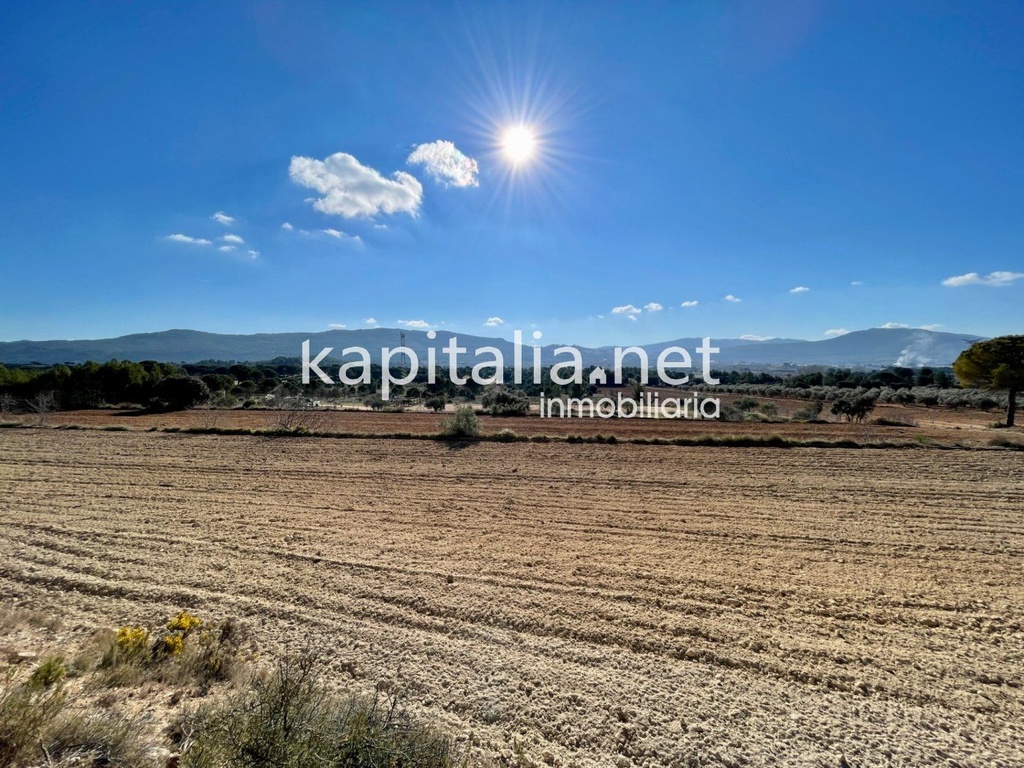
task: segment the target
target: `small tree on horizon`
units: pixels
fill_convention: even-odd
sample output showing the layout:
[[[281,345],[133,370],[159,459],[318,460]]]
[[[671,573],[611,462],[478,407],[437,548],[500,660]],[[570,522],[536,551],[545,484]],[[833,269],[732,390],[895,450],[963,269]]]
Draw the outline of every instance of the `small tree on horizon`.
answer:
[[[172,376],[163,379],[156,385],[156,397],[162,407],[167,410],[187,410],[208,401],[210,397],[210,389],[200,378],[188,376]]]
[[[447,404],[446,397],[441,396],[427,398],[424,404],[425,406],[435,412],[439,412],[444,410]]]
[[[1007,390],[1008,396],[1006,415],[1006,427],[1013,427],[1015,423],[1016,401],[1018,393],[1024,389],[1024,335],[1010,335],[977,342],[959,355],[953,366],[954,373],[962,386],[996,390]]]

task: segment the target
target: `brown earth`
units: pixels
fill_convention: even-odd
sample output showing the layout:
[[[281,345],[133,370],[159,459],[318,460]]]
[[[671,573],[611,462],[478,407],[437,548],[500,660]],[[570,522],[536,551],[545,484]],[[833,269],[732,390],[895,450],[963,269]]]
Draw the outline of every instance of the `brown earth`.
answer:
[[[431,441],[237,437],[164,433],[4,429],[0,442],[0,597],[62,617],[67,627],[159,622],[182,607],[213,618],[243,617],[270,654],[298,650],[310,641],[328,649],[334,683],[399,691],[412,709],[473,743],[479,756],[504,764],[692,766],[703,765],[879,766],[883,765],[1020,766],[1024,757],[1024,455],[1013,451],[779,449],[547,443],[481,443],[460,449]]]
[[[638,438],[761,437],[778,436],[791,440],[851,440],[861,443],[939,444],[984,447],[995,441],[1009,441],[1024,445],[1024,428],[993,429],[1000,415],[969,410],[880,405],[866,424],[832,421],[816,423],[782,421],[768,422],[729,422],[713,420],[659,419],[541,418],[535,413],[528,417],[504,418],[481,416],[482,433],[489,435],[507,428],[521,436],[614,435],[618,438]],[[296,424],[288,411],[261,410],[198,410],[163,413],[110,409],[56,412],[45,415],[45,423],[52,426],[115,427],[136,430],[200,427],[269,430]],[[315,431],[373,435],[404,434],[429,434],[438,432],[444,415],[417,410],[400,413],[350,409],[309,411],[299,416]],[[787,418],[807,404],[802,401],[775,398],[780,417]],[[33,424],[40,420],[35,415],[5,416],[5,420]],[[722,395],[722,402],[734,400],[736,396]],[[879,425],[880,419],[891,423]]]

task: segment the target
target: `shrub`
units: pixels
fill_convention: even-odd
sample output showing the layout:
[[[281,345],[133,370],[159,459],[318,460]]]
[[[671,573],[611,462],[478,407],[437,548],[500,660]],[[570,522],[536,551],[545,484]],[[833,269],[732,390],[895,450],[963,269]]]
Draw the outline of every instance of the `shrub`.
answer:
[[[730,404],[723,402],[720,404],[719,419],[720,421],[731,422],[744,421],[744,412]]]
[[[149,639],[149,631],[143,627],[131,625],[127,625],[120,628],[117,632],[115,640],[114,649],[127,657],[132,657],[139,656],[147,648]]]
[[[27,685],[16,686],[9,677],[0,686],[0,765],[16,767],[27,766],[57,766],[144,765],[148,764],[140,737],[141,723],[117,715],[105,714],[88,717],[68,710],[66,693],[60,683],[38,689]]]
[[[50,657],[42,662],[31,674],[26,684],[29,689],[38,690],[49,688],[62,682],[66,676],[67,672],[63,657]]]
[[[183,750],[184,765],[196,768],[265,766],[279,768],[304,768],[308,766],[421,766],[425,768],[446,768],[455,764],[454,748],[448,738],[412,721],[398,706],[396,700],[338,698],[320,682],[317,654],[307,652],[296,658],[282,661],[270,675],[252,677],[250,689],[219,704],[184,715],[179,731],[192,737]]]
[[[500,387],[496,387],[488,390],[484,395],[481,402],[485,410],[490,414],[496,416],[523,416],[529,412],[529,398],[523,391]]]
[[[479,436],[480,430],[479,419],[471,406],[459,406],[454,413],[441,421],[441,435],[450,438],[471,438]]]
[[[820,400],[816,400],[793,414],[793,419],[799,421],[812,421],[818,419],[823,409],[823,402]]]
[[[191,644],[190,651],[181,662],[191,678],[204,685],[217,681],[228,681],[234,678],[241,667],[243,646],[250,644],[249,633],[244,626],[232,619],[227,619],[214,630],[205,630],[199,633]]]
[[[172,633],[163,636],[158,640],[154,646],[154,656],[178,656],[184,651],[184,638],[182,634],[178,633]]]
[[[514,442],[518,439],[516,433],[510,429],[506,428],[499,431],[494,435],[493,439],[498,442]]]
[[[439,412],[445,409],[447,402],[445,398],[440,396],[428,398],[425,402],[425,406],[435,412]]]
[[[186,635],[199,628],[202,623],[199,618],[185,611],[181,611],[167,623],[167,629],[173,632],[179,632]]]
[[[232,679],[239,667],[244,645],[249,643],[248,633],[243,626],[232,620],[228,620],[213,628],[201,629],[202,621],[191,613],[181,612],[166,623],[167,631],[150,643],[150,634],[145,628],[133,626],[121,627],[112,642],[108,640],[99,665],[102,672],[98,683],[110,687],[132,685],[147,680],[179,685],[197,685],[203,690],[213,682]]]
[[[10,674],[0,690],[0,765],[11,766],[28,764],[33,754],[41,759],[36,749],[47,729],[53,726],[64,706],[64,693],[59,687],[46,690],[34,690],[26,686],[13,686]]]

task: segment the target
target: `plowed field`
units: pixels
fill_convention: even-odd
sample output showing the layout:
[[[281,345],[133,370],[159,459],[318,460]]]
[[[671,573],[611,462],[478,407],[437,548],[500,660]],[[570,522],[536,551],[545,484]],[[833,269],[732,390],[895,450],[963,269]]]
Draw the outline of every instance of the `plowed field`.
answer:
[[[0,594],[57,613],[71,626],[156,621],[183,607],[211,617],[245,618],[268,653],[297,650],[310,641],[329,649],[333,683],[398,690],[411,708],[473,743],[482,758],[566,765],[934,765],[1021,766],[1024,758],[1024,454],[1012,451],[781,449],[544,443],[484,443],[459,448],[431,441],[236,437],[160,433],[0,429]]]

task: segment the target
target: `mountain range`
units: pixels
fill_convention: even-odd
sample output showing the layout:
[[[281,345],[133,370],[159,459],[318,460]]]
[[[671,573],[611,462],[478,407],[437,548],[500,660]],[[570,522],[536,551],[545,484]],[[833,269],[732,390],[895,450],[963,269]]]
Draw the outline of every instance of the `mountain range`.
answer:
[[[500,349],[507,366],[513,363],[513,343],[505,339],[437,331],[435,340],[428,339],[426,331],[374,328],[303,333],[281,333],[238,335],[209,333],[191,330],[175,330],[127,335],[109,339],[0,342],[0,364],[41,364],[101,362],[113,359],[192,363],[207,360],[246,362],[267,361],[278,357],[299,358],[303,341],[309,339],[312,358],[324,347],[333,347],[331,358],[339,359],[345,347],[363,347],[369,351],[374,362],[379,362],[382,348],[399,346],[400,334],[424,364],[428,347],[435,347],[439,364],[447,359],[440,351],[450,338],[457,335],[459,347],[466,347],[470,354],[460,356],[460,362],[473,363],[472,351],[485,345]],[[909,328],[872,328],[818,341],[791,339],[711,339],[720,352],[711,356],[714,366],[814,365],[878,368],[896,364],[906,366],[949,366],[963,350],[982,337]],[[660,351],[676,345],[693,352],[701,343],[700,337],[688,337],[644,345],[653,366]],[[614,358],[614,346],[590,348],[578,347],[585,365],[611,366]],[[553,354],[558,345],[553,344],[542,347],[542,364],[567,360]],[[524,367],[529,367],[532,358],[529,346],[523,350]],[[635,364],[636,358],[629,357],[625,364]]]

